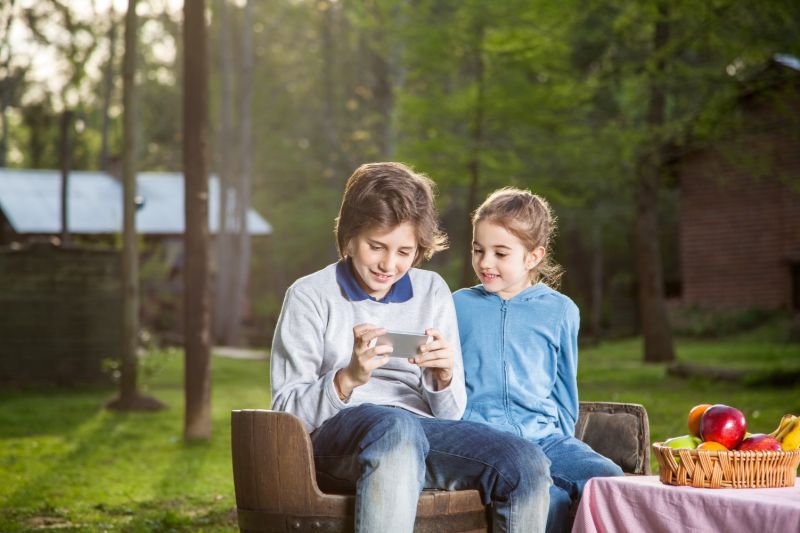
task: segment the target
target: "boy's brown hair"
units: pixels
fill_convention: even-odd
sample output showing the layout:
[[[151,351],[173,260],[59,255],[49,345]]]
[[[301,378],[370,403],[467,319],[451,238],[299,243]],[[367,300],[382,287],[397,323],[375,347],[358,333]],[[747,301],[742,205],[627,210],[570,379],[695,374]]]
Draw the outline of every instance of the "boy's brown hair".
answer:
[[[347,181],[339,213],[335,221],[335,232],[339,257],[345,257],[348,243],[363,231],[374,228],[392,228],[409,221],[414,227],[417,241],[417,249],[413,264],[415,267],[435,253],[447,248],[447,237],[440,229],[437,213],[434,205],[435,185],[432,180],[401,163],[391,162],[361,164]]]

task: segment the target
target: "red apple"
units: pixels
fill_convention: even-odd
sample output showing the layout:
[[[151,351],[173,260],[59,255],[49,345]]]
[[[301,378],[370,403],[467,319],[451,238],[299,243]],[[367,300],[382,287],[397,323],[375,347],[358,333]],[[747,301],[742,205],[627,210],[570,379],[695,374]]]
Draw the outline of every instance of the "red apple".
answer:
[[[737,448],[737,450],[744,451],[778,451],[782,449],[779,441],[771,435],[758,433],[744,439]]]
[[[703,413],[700,424],[700,432],[703,440],[709,440],[717,442],[729,449],[735,449],[743,439],[746,432],[746,422],[745,417],[742,412],[735,408],[721,404],[715,404],[710,407]]]

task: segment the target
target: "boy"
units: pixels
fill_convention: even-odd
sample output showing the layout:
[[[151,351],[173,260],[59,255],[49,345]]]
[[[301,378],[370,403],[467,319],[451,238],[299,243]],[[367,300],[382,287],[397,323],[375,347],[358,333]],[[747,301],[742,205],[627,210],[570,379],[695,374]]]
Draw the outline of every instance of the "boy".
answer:
[[[413,531],[418,496],[422,489],[479,489],[486,504],[494,503],[494,531],[525,531],[547,514],[547,493],[550,483],[542,450],[519,438],[478,423],[460,421],[467,403],[456,319],[451,293],[440,275],[414,267],[446,247],[446,238],[438,227],[432,180],[399,163],[374,163],[360,166],[348,180],[335,229],[340,261],[295,282],[287,292],[274,337],[271,359],[273,409],[291,412],[300,418],[311,433],[318,479],[324,491],[356,491],[355,531]],[[412,358],[391,357],[392,347],[372,342],[387,330],[423,331],[433,339]]]

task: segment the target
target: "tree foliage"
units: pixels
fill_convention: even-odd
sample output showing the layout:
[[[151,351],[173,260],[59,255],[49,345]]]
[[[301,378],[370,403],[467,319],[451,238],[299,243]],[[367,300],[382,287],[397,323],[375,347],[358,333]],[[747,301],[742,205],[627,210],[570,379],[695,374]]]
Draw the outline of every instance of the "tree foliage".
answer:
[[[567,269],[564,288],[583,308],[584,330],[595,335],[632,332],[642,326],[635,294],[640,283],[632,228],[637,220],[636,189],[645,168],[655,176],[656,193],[648,201],[659,216],[647,239],[659,242],[664,286],[676,280],[675,190],[670,163],[690,149],[738,128],[735,100],[743,85],[777,53],[799,55],[800,6],[787,0],[670,1],[665,12],[662,0],[623,1],[593,0],[483,2],[479,0],[263,0],[252,2],[253,56],[252,151],[252,203],[273,225],[275,234],[255,247],[250,288],[260,329],[278,312],[283,292],[291,281],[335,259],[332,230],[344,180],[360,162],[382,159],[399,159],[430,175],[439,184],[439,200],[452,249],[436,257],[431,266],[444,274],[453,289],[472,280],[466,267],[470,213],[489,191],[504,185],[527,186],[553,202],[561,225],[554,252]],[[55,114],[66,104],[78,106],[85,117],[74,160],[82,168],[95,166],[101,143],[102,69],[92,67],[108,58],[107,32],[118,13],[94,13],[90,23],[66,1],[48,0],[49,11],[17,0],[11,12],[16,24],[30,28],[30,41],[41,47],[44,23],[50,19],[67,38],[53,41],[52,49],[62,75],[60,89],[30,88],[30,65],[21,59],[10,67],[3,64],[5,40],[0,33],[0,70],[21,73],[9,116],[9,162],[17,166],[54,166]],[[181,17],[163,1],[142,0],[141,85],[141,169],[181,169]],[[223,88],[220,19],[216,3],[210,6],[210,140],[220,139]],[[110,152],[121,150],[118,85],[110,107]],[[231,2],[232,35],[239,36],[245,24],[243,2]],[[651,119],[653,87],[663,94],[663,117],[657,124]],[[653,45],[657,24],[670,27],[662,47]],[[242,67],[242,54],[233,54],[234,71]],[[220,171],[219,158],[210,170]]]

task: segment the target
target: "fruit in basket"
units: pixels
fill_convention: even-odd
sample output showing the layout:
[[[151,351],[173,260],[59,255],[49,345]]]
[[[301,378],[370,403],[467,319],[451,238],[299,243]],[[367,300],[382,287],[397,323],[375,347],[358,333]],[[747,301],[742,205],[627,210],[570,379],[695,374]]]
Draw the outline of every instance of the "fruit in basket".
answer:
[[[700,425],[700,432],[703,440],[717,442],[729,449],[734,449],[742,441],[747,430],[745,417],[743,413],[737,409],[723,404],[715,404],[708,408],[702,415]]]
[[[697,450],[718,451],[730,451],[725,446],[717,442],[713,441],[704,441],[697,446]]]
[[[797,450],[800,446],[800,418],[796,417],[784,432],[785,433],[779,434],[778,439],[783,450]]]
[[[712,404],[698,404],[691,409],[688,416],[688,425],[689,433],[694,436],[700,437],[700,422],[703,414]]]
[[[690,435],[682,435],[684,436],[675,437],[667,439],[663,444],[672,448],[679,449],[695,449],[702,442],[700,438]]]
[[[742,441],[736,449],[742,451],[778,451],[782,449],[781,444],[773,435],[757,433]]]
[[[777,440],[782,441],[785,436],[792,430],[798,419],[798,417],[794,415],[790,414],[785,414],[782,418],[778,426],[770,435],[774,436]]]

